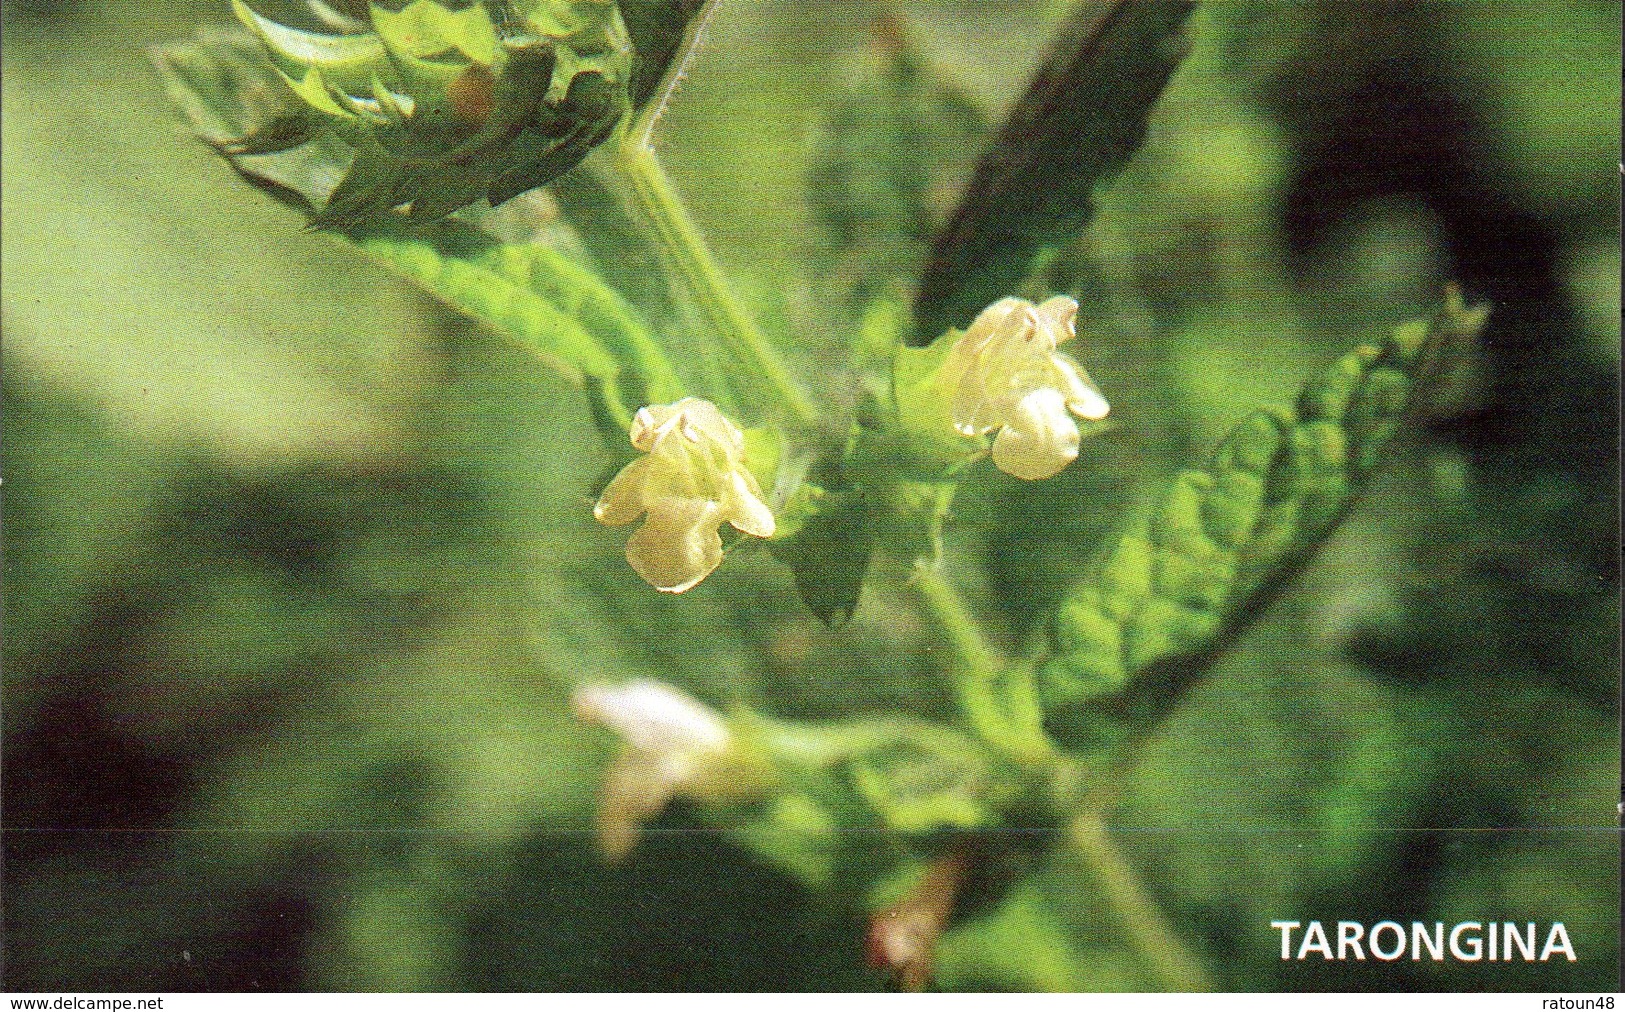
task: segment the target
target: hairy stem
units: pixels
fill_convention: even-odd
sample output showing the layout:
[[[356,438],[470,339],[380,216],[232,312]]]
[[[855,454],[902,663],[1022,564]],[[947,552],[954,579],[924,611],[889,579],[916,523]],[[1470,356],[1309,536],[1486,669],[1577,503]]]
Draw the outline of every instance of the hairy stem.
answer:
[[[652,132],[698,48],[718,4],[712,0],[691,21],[683,41],[656,93],[622,135],[613,160],[628,184],[630,209],[649,233],[667,263],[681,281],[684,293],[701,320],[726,350],[730,360],[729,379],[739,400],[748,409],[783,418],[801,427],[811,427],[817,417],[812,402],[787,371],[774,348],[738,302],[693,220],[687,213],[652,148]]]
[[[1068,827],[1068,838],[1074,849],[1095,875],[1141,958],[1156,975],[1164,988],[1170,991],[1186,992],[1211,990],[1212,984],[1202,966],[1190,953],[1146,891],[1137,874],[1115,845],[1098,811],[1091,810],[1075,818]]]
[[[774,349],[735,299],[702,237],[680,202],[652,150],[623,145],[616,160],[629,185],[632,208],[649,230],[671,268],[676,272],[694,309],[728,354],[732,368],[728,371],[737,396],[747,407],[773,416],[782,414],[799,427],[812,427],[816,414],[810,400],[791,377]]]
[[[669,104],[703,42],[703,37],[721,4],[721,0],[706,0],[687,23],[684,34],[654,91],[631,125],[626,142],[638,148],[652,149],[653,131]]]
[[[1050,754],[1051,750],[1031,688],[1029,672],[1010,670],[1004,661],[986,641],[978,624],[956,590],[940,573],[927,567],[916,572],[913,585],[943,634],[953,654],[950,669],[961,708],[970,727],[984,740],[1017,755],[1036,759]]]

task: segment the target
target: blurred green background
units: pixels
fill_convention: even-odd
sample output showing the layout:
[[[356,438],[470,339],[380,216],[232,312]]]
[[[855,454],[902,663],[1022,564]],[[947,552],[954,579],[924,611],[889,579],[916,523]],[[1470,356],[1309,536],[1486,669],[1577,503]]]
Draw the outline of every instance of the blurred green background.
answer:
[[[170,111],[144,49],[231,19],[223,1],[13,0],[4,7],[4,985],[11,989],[860,989],[886,984],[861,962],[862,912],[851,898],[814,895],[674,810],[624,867],[602,868],[591,851],[592,797],[611,743],[567,715],[572,684],[650,676],[797,720],[885,711],[945,717],[950,703],[910,597],[888,576],[870,585],[851,624],[828,631],[800,606],[785,570],[751,552],[681,599],[653,594],[621,560],[623,533],[592,524],[589,507],[604,465],[580,392],[355,256],[234,176]],[[1081,353],[1120,421],[1056,481],[1028,487],[984,469],[958,498],[948,564],[1008,648],[1038,637],[1049,607],[1123,513],[1260,401],[1286,398],[1321,363],[1435,303],[1445,280],[1494,305],[1476,398],[1414,441],[1313,567],[1216,668],[1127,773],[1116,835],[1169,919],[1223,987],[1234,989],[1615,989],[1618,952],[1619,3],[1208,3],[1191,21],[1192,50],[1094,223],[1049,269],[1083,304]],[[729,2],[661,131],[662,155],[742,292],[805,374],[840,389],[829,355],[855,328],[855,292],[906,280],[975,155],[971,137],[1018,96],[1065,4],[920,2],[887,6],[923,62],[942,116],[922,123],[871,81],[886,58],[872,3],[796,4]],[[943,942],[939,984],[950,988],[1144,989],[1149,978],[1079,867],[1055,853],[992,905],[966,912]],[[1565,921],[1577,964],[1281,962],[1271,918]]]

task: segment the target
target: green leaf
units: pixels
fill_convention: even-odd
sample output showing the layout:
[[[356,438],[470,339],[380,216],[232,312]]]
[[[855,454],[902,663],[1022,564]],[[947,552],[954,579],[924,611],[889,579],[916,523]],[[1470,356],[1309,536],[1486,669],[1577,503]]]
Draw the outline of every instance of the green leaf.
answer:
[[[214,32],[154,52],[169,91],[202,136],[248,178],[293,188],[321,227],[345,230],[366,226],[404,209],[415,221],[431,222],[485,198],[495,205],[566,173],[609,136],[628,110],[626,83],[631,59],[615,18],[577,40],[509,40],[500,46],[489,14],[479,5],[454,11],[427,0],[417,0],[400,13],[373,6],[374,32],[327,36],[278,25],[235,0],[239,18],[268,51],[257,55],[233,37]]]
[[[891,398],[896,408],[896,431],[888,441],[870,432],[865,448],[881,468],[922,478],[942,478],[962,469],[972,456],[986,450],[988,440],[981,437],[967,437],[958,432],[951,415],[952,396],[942,388],[939,376],[962,332],[951,329],[924,347],[896,346],[892,369]],[[886,441],[897,445],[887,448]]]
[[[1467,309],[1453,290],[1435,319],[1402,326],[1381,346],[1363,346],[1343,356],[1302,392],[1296,410],[1275,407],[1258,410],[1230,432],[1206,469],[1182,471],[1160,505],[1133,525],[1106,553],[1095,580],[1075,589],[1061,604],[1052,626],[1053,655],[1040,670],[1040,688],[1052,723],[1065,731],[1069,709],[1119,693],[1131,715],[1152,716],[1165,710],[1331,533],[1370,478],[1397,429],[1439,393],[1488,314],[1486,306]]]
[[[238,171],[311,214],[315,222],[345,233],[368,253],[458,309],[487,324],[589,388],[601,424],[624,430],[638,406],[680,398],[683,386],[638,312],[589,268],[561,252],[536,243],[503,244],[461,223],[438,223],[408,234],[403,221],[367,220],[372,212],[410,198],[423,178],[400,175],[398,158],[373,145],[360,152],[318,121],[322,118],[297,97],[285,75],[270,65],[246,37],[206,32],[197,41],[155,49],[154,58],[172,95],[204,139],[222,151]],[[487,159],[475,159],[473,175],[459,175],[459,166],[447,162],[436,185],[413,199],[413,219],[436,219],[478,198],[489,177]],[[392,32],[439,32],[433,45],[474,45],[474,21],[419,0],[415,20],[385,21]],[[504,197],[545,180],[535,178],[516,188],[503,179],[494,184]],[[306,79],[322,99],[329,94],[316,69]],[[567,159],[579,158],[591,144],[566,143]],[[289,142],[285,145],[251,143],[269,133]]]
[[[370,76],[373,68],[385,55],[384,45],[376,35],[330,35],[305,31],[285,26],[261,16],[240,0],[233,0],[233,9],[239,21],[264,43],[270,52],[294,68],[317,71],[340,87],[362,87]]]
[[[1027,773],[1001,761],[982,744],[956,730],[915,720],[879,719],[837,724],[792,724],[751,716],[737,721],[735,728],[750,749],[776,768],[776,786],[771,796],[758,802],[715,809],[710,814],[737,839],[787,871],[811,883],[861,894],[915,857],[930,851],[943,835],[990,830],[1019,809],[1023,821],[1037,817],[1029,803],[1035,785]]]
[[[942,555],[942,533],[956,487],[955,483],[947,481],[886,481],[867,486],[871,528],[877,546],[893,557],[911,564],[938,565]]]
[[[944,735],[942,741],[923,740],[900,743],[883,752],[853,760],[850,769],[852,785],[889,830],[910,835],[923,835],[950,830],[971,830],[996,825],[999,816],[988,806],[989,796],[997,794],[998,786],[986,757],[967,750],[968,742],[951,740]]]
[[[219,149],[236,152],[285,149],[313,136],[318,117],[287,89],[286,80],[267,61],[262,46],[245,33],[202,29],[195,40],[154,47],[150,53],[171,100],[181,110],[200,139]],[[269,144],[244,145],[248,138],[257,138]]]
[[[357,238],[360,248],[387,266],[414,280],[440,299],[492,328],[567,374],[587,383],[610,421],[624,431],[639,406],[676,400],[683,393],[680,381],[634,308],[586,268],[553,249],[535,244],[499,244],[468,227],[445,223],[424,233],[379,232]]]
[[[372,25],[382,43],[393,52],[403,52],[415,57],[431,57],[454,50],[479,63],[489,65],[495,62],[498,42],[495,28],[485,8],[478,3],[455,12],[429,0],[415,0],[397,13],[375,3],[370,6]]]
[[[950,327],[967,325],[981,308],[1017,291],[1036,265],[1085,228],[1092,215],[1095,185],[1118,171],[1144,138],[1148,114],[1187,49],[1182,29],[1194,3],[1119,0],[1104,7],[1084,4],[1062,27],[1059,39],[997,137],[986,150],[956,213],[936,238],[915,304],[916,342],[924,343]]]
[[[786,536],[769,541],[768,546],[774,556],[790,567],[799,593],[811,611],[829,625],[843,625],[856,608],[874,546],[874,536],[869,523],[869,511],[862,487],[830,492],[811,484],[801,487],[800,500],[792,505],[803,518]]]
[[[779,534],[767,544],[773,554],[792,569],[802,599],[817,616],[830,625],[842,625],[856,608],[870,561],[877,551],[908,563],[923,562],[934,565],[941,555],[942,530],[955,486],[944,478],[970,458],[881,422],[886,409],[876,400],[863,406],[837,461],[832,459],[816,470],[811,481],[801,485],[780,514]]]
[[[357,149],[333,130],[324,102],[348,116],[328,92],[326,77],[313,68],[296,79],[270,63],[259,43],[242,33],[202,30],[194,40],[154,47],[151,54],[172,101],[179,107],[199,137],[222,154],[237,172],[308,215],[325,207],[357,162]]]

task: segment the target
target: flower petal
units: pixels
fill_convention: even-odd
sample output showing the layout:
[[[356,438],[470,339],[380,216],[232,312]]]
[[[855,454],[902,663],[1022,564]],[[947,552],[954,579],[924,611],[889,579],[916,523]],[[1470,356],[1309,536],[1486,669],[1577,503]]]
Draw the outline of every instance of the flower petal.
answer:
[[[1110,407],[1103,394],[1089,376],[1070,358],[1064,355],[1058,354],[1052,356],[1052,363],[1060,378],[1058,388],[1063,395],[1069,409],[1080,418],[1096,421],[1106,418],[1110,411]]]
[[[1036,311],[1041,327],[1052,335],[1054,344],[1064,343],[1076,336],[1075,322],[1079,304],[1069,296],[1059,295],[1051,298],[1038,305]]]
[[[718,531],[722,518],[719,504],[710,500],[688,499],[664,499],[647,503],[647,519],[627,541],[626,556],[634,571],[647,582],[665,592],[680,593],[691,588],[712,572],[722,561],[721,541]]]
[[[634,417],[629,430],[629,438],[635,448],[645,452],[653,452],[657,443],[669,433],[678,422],[682,407],[692,399],[685,398],[671,405],[650,405],[640,408]]]
[[[1046,387],[1032,391],[1020,401],[993,443],[992,456],[997,468],[1023,480],[1040,480],[1052,477],[1077,457],[1080,436],[1076,424],[1069,415],[1063,395],[1055,389]]]
[[[643,487],[647,479],[651,458],[641,457],[632,461],[620,470],[606,487],[594,507],[593,513],[596,520],[609,526],[619,526],[631,522],[644,513]]]
[[[961,340],[968,343],[970,347],[984,346],[988,339],[997,334],[1006,332],[1012,328],[1020,325],[1020,319],[1031,305],[1020,298],[1006,297],[995,302],[979,313]]]
[[[607,860],[619,861],[633,849],[643,823],[659,813],[673,797],[694,787],[696,772],[709,756],[725,753],[731,745],[731,733],[721,717],[705,705],[669,685],[654,680],[638,680],[619,685],[586,685],[572,695],[572,706],[578,718],[603,725],[621,735],[627,746],[607,773],[598,811],[598,843]]]
[[[730,458],[734,458],[743,451],[744,439],[742,431],[726,418],[712,402],[697,398],[684,398],[672,406],[684,414],[690,430],[725,448]]]
[[[1002,424],[997,403],[1002,389],[1009,386],[1009,377],[998,359],[998,334],[988,334],[978,344],[967,333],[956,346],[950,358],[949,367],[955,370],[956,383],[950,408],[952,420],[957,430],[965,435],[981,435]]]
[[[634,749],[651,754],[661,754],[700,749],[720,749],[726,747],[730,736],[727,726],[714,711],[685,693],[661,682],[644,679],[617,685],[587,685],[577,690],[572,698],[572,706],[578,718],[600,724],[616,732]]]
[[[630,751],[622,754],[608,770],[602,791],[597,816],[598,844],[605,859],[612,863],[624,860],[635,847],[643,824],[659,814],[676,794],[677,786],[661,774],[655,762],[640,753]]]
[[[595,516],[604,523],[626,523],[645,513],[645,522],[627,541],[627,557],[636,572],[659,590],[676,593],[690,588],[719,566],[722,553],[718,527],[726,521],[747,534],[771,537],[777,526],[755,479],[744,466],[745,435],[709,401],[688,397],[667,405],[647,405],[637,412],[628,433],[634,445],[647,454],[620,471],[595,506]]]
[[[771,511],[762,500],[760,489],[754,478],[748,471],[734,470],[727,474],[728,490],[724,510],[725,519],[738,530],[757,537],[771,537],[776,529],[775,519]]]

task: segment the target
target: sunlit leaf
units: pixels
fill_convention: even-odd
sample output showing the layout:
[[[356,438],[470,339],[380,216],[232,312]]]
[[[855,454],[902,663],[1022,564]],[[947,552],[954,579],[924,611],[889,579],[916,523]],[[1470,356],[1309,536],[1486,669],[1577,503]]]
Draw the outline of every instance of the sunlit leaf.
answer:
[[[1399,327],[1381,346],[1363,346],[1342,357],[1304,390],[1296,409],[1264,408],[1243,421],[1225,438],[1207,469],[1181,471],[1162,502],[1125,533],[1105,554],[1096,577],[1065,597],[1052,624],[1054,654],[1041,670],[1041,690],[1057,724],[1065,727],[1067,709],[1132,690],[1122,704],[1147,714],[1164,712],[1193,678],[1302,566],[1348,511],[1401,424],[1421,412],[1483,324],[1488,308],[1467,309],[1454,292],[1434,320]]]
[[[623,429],[640,405],[673,401],[682,393],[679,380],[635,310],[587,269],[547,246],[497,243],[472,230],[448,225],[425,237],[386,233],[358,238],[361,249],[410,278],[457,309],[481,321],[568,374],[594,382],[592,390],[602,397],[610,417]]]

